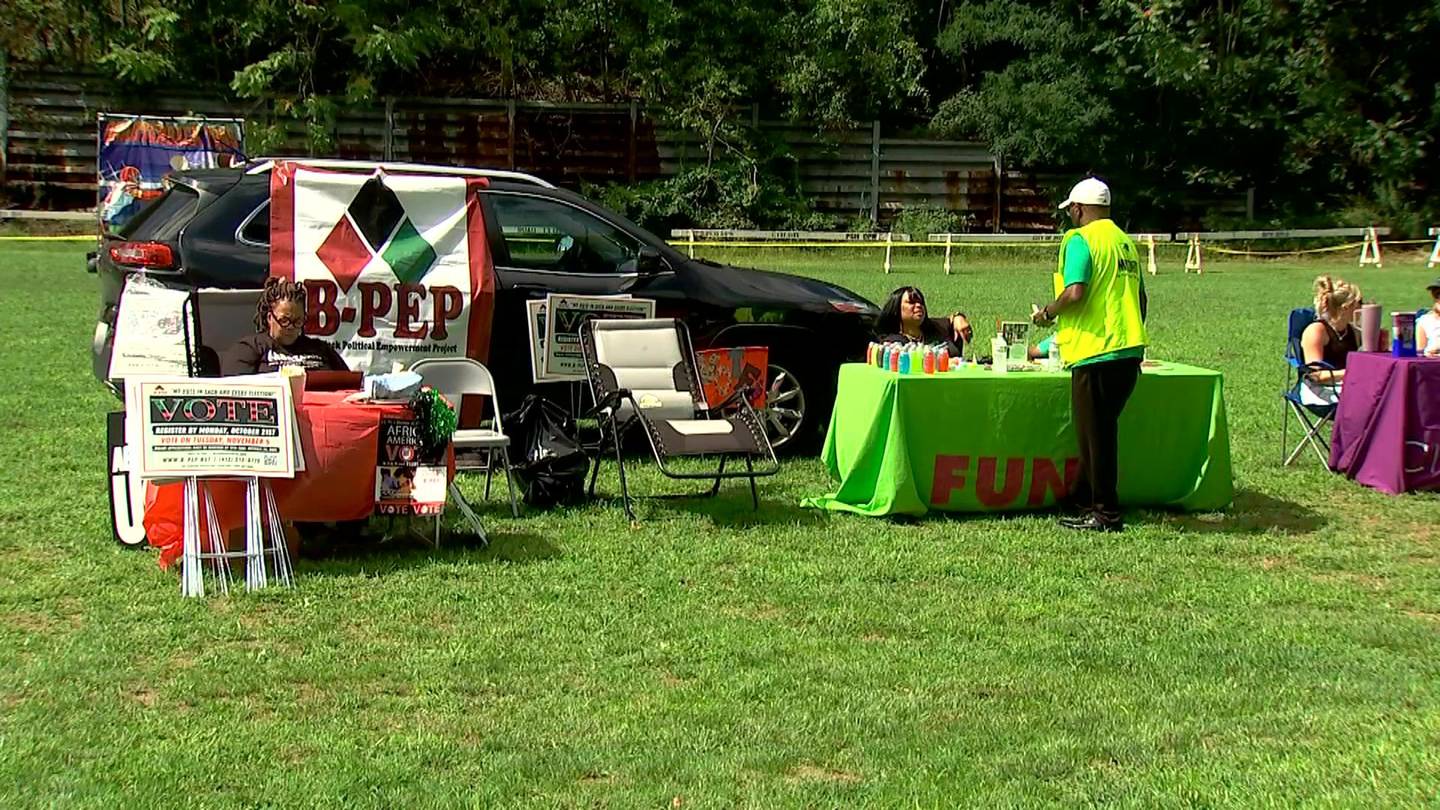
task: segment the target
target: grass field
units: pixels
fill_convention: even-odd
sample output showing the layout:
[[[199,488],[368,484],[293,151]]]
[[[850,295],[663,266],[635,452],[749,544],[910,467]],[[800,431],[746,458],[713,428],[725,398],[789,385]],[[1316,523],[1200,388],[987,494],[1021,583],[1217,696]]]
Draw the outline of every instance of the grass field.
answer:
[[[1203,277],[1182,275],[1172,256],[1150,289],[1153,356],[1224,369],[1238,494],[1232,510],[1215,514],[1135,513],[1122,536],[1074,536],[1043,515],[892,522],[799,510],[797,500],[830,487],[818,459],[796,459],[764,486],[762,510],[752,514],[744,487],[733,485],[717,500],[646,502],[636,529],[613,502],[509,520],[497,499],[484,511],[495,542],[488,548],[399,547],[301,563],[298,589],[186,602],[150,553],[119,550],[108,541],[102,414],[115,405],[89,375],[88,344],[97,297],[78,245],[7,243],[0,258],[0,457],[10,460],[0,482],[0,806],[518,806],[705,807],[1111,804],[1133,806],[1436,805],[1440,796],[1440,502],[1434,495],[1386,497],[1328,474],[1310,457],[1279,467],[1281,340],[1285,312],[1306,301],[1316,272],[1342,272],[1388,308],[1422,306],[1428,272],[1412,257],[1358,273],[1349,262],[1215,263]],[[937,256],[905,258],[885,277],[876,254],[744,253],[738,261],[833,279],[875,300],[900,283],[921,284],[937,309],[963,307],[981,320],[1024,315],[1047,289],[1051,254],[1034,250],[1029,259],[968,258],[945,278]],[[652,472],[641,487],[665,488]]]

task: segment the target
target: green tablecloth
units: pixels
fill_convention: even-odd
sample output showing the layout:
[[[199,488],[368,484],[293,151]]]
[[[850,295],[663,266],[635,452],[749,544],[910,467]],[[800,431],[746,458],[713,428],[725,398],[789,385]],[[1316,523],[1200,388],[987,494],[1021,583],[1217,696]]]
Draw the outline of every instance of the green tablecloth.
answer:
[[[1074,476],[1079,461],[1071,417],[1069,372],[1014,371],[1001,375],[974,367],[939,375],[901,375],[864,364],[846,364],[839,373],[837,398],[821,459],[840,487],[829,495],[803,499],[802,505],[871,515],[922,514],[929,510],[980,511],[1038,508],[1053,504]],[[1209,510],[1227,507],[1233,496],[1230,450],[1221,373],[1169,362],[1145,367],[1120,421],[1119,493],[1123,504]]]

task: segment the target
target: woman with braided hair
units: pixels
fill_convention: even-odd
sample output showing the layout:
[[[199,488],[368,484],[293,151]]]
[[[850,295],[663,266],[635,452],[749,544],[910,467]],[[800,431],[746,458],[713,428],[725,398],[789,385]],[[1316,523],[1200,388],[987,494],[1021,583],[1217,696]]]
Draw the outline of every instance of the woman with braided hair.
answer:
[[[348,371],[348,366],[332,346],[325,342],[302,333],[305,320],[306,289],[302,283],[272,277],[267,280],[258,302],[255,318],[256,334],[240,339],[222,357],[221,371],[225,376],[275,372],[283,366],[298,366],[308,369]]]

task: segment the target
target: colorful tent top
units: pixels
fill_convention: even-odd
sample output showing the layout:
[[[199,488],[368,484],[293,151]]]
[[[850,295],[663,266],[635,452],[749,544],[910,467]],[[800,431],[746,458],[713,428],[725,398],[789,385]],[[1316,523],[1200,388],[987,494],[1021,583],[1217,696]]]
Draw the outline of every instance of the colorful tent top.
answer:
[[[102,232],[116,232],[150,200],[164,193],[164,176],[173,171],[196,168],[228,167],[243,162],[244,132],[243,121],[236,119],[171,118],[103,113],[99,115],[98,206]]]

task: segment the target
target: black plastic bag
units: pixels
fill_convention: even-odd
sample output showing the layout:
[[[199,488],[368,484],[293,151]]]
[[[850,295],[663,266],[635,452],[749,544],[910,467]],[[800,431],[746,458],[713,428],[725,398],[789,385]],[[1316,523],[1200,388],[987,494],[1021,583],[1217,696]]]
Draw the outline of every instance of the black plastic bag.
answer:
[[[542,508],[580,503],[584,498],[585,479],[589,469],[589,459],[579,439],[575,423],[562,406],[531,393],[525,397],[518,409],[504,417],[504,425],[515,452],[513,475],[527,505]]]

